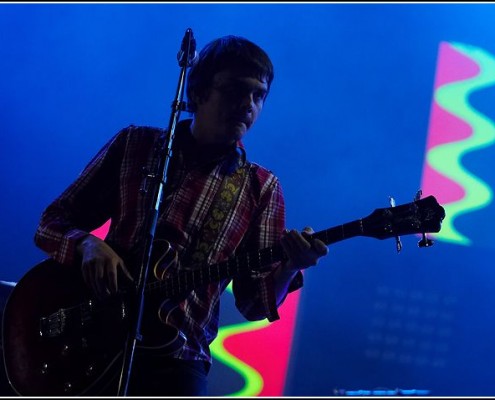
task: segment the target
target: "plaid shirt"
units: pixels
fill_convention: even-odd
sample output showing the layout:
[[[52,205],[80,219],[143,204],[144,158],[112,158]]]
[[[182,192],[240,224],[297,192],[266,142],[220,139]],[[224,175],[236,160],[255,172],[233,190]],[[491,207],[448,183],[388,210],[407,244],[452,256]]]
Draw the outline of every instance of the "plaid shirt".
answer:
[[[226,259],[238,250],[256,250],[275,245],[285,227],[285,205],[279,181],[271,172],[256,164],[246,161],[242,146],[235,146],[222,154],[205,154],[196,150],[189,128],[190,120],[184,120],[177,125],[170,171],[154,238],[167,239],[182,258],[197,238],[215,196],[220,188],[224,177],[236,165],[247,170],[241,186],[239,196],[226,218],[208,257],[208,263],[216,263]],[[150,202],[140,193],[143,183],[143,167],[151,171],[157,161],[155,146],[158,137],[164,133],[162,129],[131,126],[117,133],[98,153],[74,182],[44,211],[35,236],[35,243],[59,263],[70,265],[77,263],[76,246],[78,241],[111,218],[111,224],[106,240],[120,255],[132,253],[142,241]],[[174,356],[179,358],[211,361],[209,345],[217,335],[219,320],[219,299],[231,280],[226,279],[192,291],[165,321],[180,330],[187,339],[185,345]],[[233,286],[237,309],[249,320],[267,319],[273,321],[279,318],[270,272],[255,276],[234,277]],[[289,292],[302,287],[302,273],[298,274],[291,284]],[[276,263],[271,266],[271,271],[277,267]]]

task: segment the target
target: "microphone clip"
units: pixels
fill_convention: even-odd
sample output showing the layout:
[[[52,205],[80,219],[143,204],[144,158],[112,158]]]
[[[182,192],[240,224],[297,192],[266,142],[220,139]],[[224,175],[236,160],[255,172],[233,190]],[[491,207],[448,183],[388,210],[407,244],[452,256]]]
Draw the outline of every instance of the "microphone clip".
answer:
[[[191,28],[188,28],[185,33],[184,37],[182,41],[181,48],[177,55],[178,62],[180,67],[190,67],[194,62],[197,56],[196,47],[196,42]]]

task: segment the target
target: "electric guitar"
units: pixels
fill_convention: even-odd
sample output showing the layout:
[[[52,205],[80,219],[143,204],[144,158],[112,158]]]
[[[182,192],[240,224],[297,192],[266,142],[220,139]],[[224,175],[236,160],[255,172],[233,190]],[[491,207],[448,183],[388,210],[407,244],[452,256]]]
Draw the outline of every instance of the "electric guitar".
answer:
[[[22,396],[84,396],[98,393],[120,371],[124,346],[134,311],[132,306],[135,293],[132,289],[121,289],[118,294],[103,300],[94,299],[83,282],[80,269],[61,265],[49,258],[36,265],[23,276],[15,286],[8,299],[4,311],[3,330],[4,362],[9,381],[13,389]],[[143,337],[137,346],[138,350],[147,351],[159,349],[162,353],[172,353],[181,347],[185,339],[177,330],[163,323],[184,296],[192,290],[213,282],[229,278],[245,273],[252,274],[286,257],[280,245],[236,255],[222,262],[192,270],[171,270],[157,278],[156,270],[173,251],[169,243],[165,241],[156,241],[152,258],[155,268],[155,276],[151,277],[145,288],[145,310],[141,325]],[[358,236],[364,236],[383,239],[412,234],[424,234],[419,246],[429,246],[432,242],[426,238],[426,233],[440,231],[445,212],[433,195],[422,199],[394,207],[377,209],[367,217],[314,233],[311,237],[322,240],[326,245]]]

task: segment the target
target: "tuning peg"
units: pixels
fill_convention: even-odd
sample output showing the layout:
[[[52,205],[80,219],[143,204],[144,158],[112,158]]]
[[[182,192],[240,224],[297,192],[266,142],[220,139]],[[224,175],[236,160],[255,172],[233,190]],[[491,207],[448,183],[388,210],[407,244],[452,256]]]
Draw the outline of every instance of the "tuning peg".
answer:
[[[422,190],[420,188],[416,193],[415,198],[414,196],[414,201],[417,201],[421,199],[422,194]]]
[[[427,237],[425,232],[423,232],[422,235],[422,239],[418,242],[418,246],[421,248],[425,247],[429,247],[433,245],[434,243],[432,240]],[[414,201],[419,201],[421,198],[422,194],[422,190],[420,188],[416,193],[415,198],[414,196]]]
[[[402,244],[400,238],[400,236],[395,236],[397,253],[401,253],[400,252],[402,249]],[[396,206],[395,200],[393,197],[389,196],[389,200],[391,208]]]
[[[425,247],[429,247],[433,245],[435,243],[425,235],[427,234],[423,232],[422,234],[422,238],[418,243],[418,247],[422,248]]]

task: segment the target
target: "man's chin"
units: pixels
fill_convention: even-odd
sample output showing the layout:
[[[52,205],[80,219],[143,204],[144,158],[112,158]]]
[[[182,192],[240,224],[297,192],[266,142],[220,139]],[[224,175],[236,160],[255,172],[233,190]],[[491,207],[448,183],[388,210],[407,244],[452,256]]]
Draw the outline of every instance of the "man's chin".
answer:
[[[235,139],[236,140],[240,140],[246,133],[248,129],[245,123],[239,122],[241,123],[237,123],[232,126],[231,135],[231,137]]]

